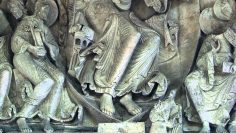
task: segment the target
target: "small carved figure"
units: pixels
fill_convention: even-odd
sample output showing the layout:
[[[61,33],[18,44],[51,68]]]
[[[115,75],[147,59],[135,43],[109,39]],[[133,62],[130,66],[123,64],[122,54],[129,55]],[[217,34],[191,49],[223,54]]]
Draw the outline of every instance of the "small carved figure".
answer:
[[[170,93],[169,97],[165,100],[161,101],[158,102],[151,111],[149,117],[150,121],[151,119],[152,125],[150,131],[150,133],[179,133],[183,132],[182,125],[182,108],[181,106],[176,104],[175,102],[176,90],[172,90]]]

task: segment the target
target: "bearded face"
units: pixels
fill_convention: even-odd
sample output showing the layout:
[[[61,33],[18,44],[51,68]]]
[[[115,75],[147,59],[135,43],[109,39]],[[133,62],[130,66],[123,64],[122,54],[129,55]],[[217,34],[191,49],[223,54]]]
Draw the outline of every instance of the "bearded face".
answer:
[[[29,17],[24,18],[19,26],[19,28],[20,26],[23,32],[41,31],[41,27],[43,23],[43,21],[34,17],[31,16]]]

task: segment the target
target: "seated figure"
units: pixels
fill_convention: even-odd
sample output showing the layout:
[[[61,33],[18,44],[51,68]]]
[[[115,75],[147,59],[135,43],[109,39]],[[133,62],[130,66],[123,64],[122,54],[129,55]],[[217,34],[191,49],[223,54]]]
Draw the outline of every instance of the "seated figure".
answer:
[[[10,28],[5,26],[6,25],[10,26],[6,19],[2,11],[0,9],[0,22],[2,25],[2,27],[0,29],[0,121],[7,122],[5,121],[9,121],[14,117],[16,113],[16,109],[15,107],[10,100],[8,96],[10,88],[11,88],[12,72],[12,65],[8,62],[10,62],[10,53],[9,55],[10,47],[10,38],[9,33],[5,33],[3,32],[7,30],[4,28]],[[2,132],[1,130],[0,128],[0,132]]]
[[[93,90],[97,93],[101,93],[102,95],[100,99],[100,110],[110,116],[114,115],[115,109],[113,103],[113,98],[117,97],[121,97],[120,102],[128,111],[130,114],[135,115],[141,113],[142,109],[132,100],[132,93],[141,93],[144,95],[150,94],[155,84],[160,82],[156,97],[164,95],[166,90],[167,83],[165,76],[155,70],[151,70],[152,64],[157,57],[159,50],[160,39],[159,34],[144,25],[131,13],[130,16],[130,20],[121,14],[112,1],[108,0],[93,0],[89,1],[85,0],[76,0],[76,12],[70,30],[71,33],[76,32],[86,26],[91,26],[95,33],[94,38],[92,45],[80,50],[78,66],[75,67],[75,76],[80,82],[85,93],[86,88]],[[130,0],[126,1],[122,0],[119,4],[125,9],[129,8],[131,2]],[[80,38],[81,45],[87,42],[81,39]]]
[[[204,41],[197,60],[196,66],[196,70],[189,74],[185,80],[185,84],[189,95],[192,100],[195,107],[198,113],[203,124],[202,132],[210,132],[210,128],[209,123],[217,125],[217,132],[222,132],[226,131],[224,128],[230,118],[229,114],[235,103],[235,98],[236,94],[235,85],[236,81],[235,80],[236,75],[234,70],[235,66],[231,62],[235,62],[235,58],[232,52],[236,50],[226,39],[223,34],[218,35],[209,35]]]
[[[23,18],[17,27],[15,32],[12,38],[12,43],[11,47],[14,54],[13,61],[15,68],[19,71],[21,75],[32,83],[34,88],[27,97],[21,109],[17,114],[17,123],[22,133],[23,132],[32,132],[32,131],[26,122],[26,118],[32,118],[37,115],[44,119],[45,125],[44,130],[47,132],[51,132],[54,130],[50,125],[50,119],[61,122],[66,122],[73,119],[76,113],[78,106],[72,103],[64,87],[65,75],[53,64],[58,64],[59,49],[57,44],[55,40],[47,26],[45,25],[43,20],[45,20],[47,16],[49,6],[46,1],[45,1],[39,12],[32,16],[27,16]]]

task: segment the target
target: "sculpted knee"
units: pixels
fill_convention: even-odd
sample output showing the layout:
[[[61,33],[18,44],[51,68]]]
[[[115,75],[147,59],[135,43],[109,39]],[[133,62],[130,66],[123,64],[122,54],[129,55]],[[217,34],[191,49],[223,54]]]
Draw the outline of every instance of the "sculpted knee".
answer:
[[[3,70],[2,72],[2,76],[5,78],[7,78],[11,76],[12,72],[9,70]]]
[[[52,86],[56,83],[55,82],[53,79],[50,78],[48,78],[43,81],[46,85],[51,86]]]

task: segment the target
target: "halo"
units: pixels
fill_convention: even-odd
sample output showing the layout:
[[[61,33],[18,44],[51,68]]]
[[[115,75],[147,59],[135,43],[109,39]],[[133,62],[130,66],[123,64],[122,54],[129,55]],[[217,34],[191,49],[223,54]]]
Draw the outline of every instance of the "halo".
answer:
[[[36,6],[38,4],[42,4],[43,6],[42,2],[47,2],[49,6],[49,12],[47,17],[46,24],[49,26],[53,25],[57,19],[59,12],[58,11],[58,7],[55,1],[53,0],[39,0],[36,2]]]

